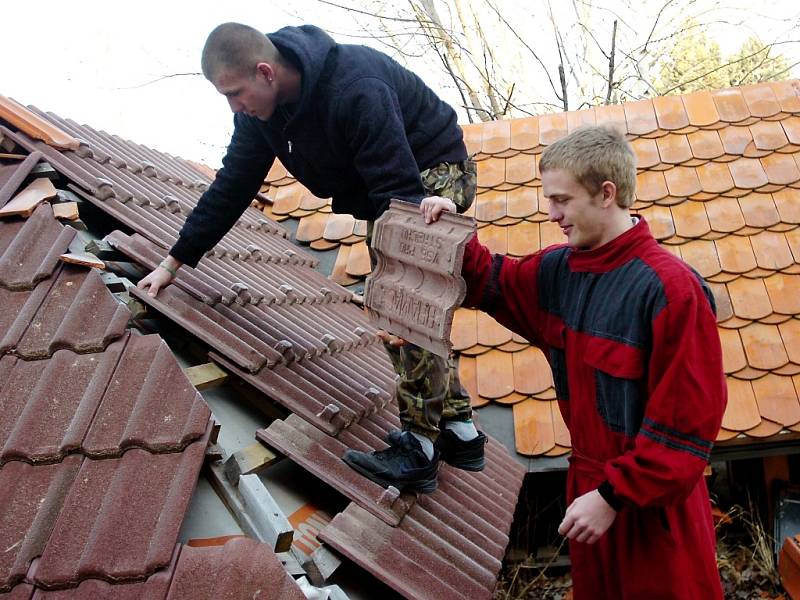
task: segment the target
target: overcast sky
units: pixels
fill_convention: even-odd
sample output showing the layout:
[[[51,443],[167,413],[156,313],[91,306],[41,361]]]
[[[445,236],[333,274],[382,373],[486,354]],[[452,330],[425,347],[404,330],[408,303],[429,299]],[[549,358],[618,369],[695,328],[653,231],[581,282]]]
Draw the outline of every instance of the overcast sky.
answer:
[[[364,41],[343,35],[355,31],[354,21],[348,13],[313,0],[287,0],[283,2],[227,0],[223,1],[196,0],[191,2],[139,0],[134,3],[116,3],[88,0],[76,3],[59,0],[39,0],[34,4],[26,2],[3,2],[3,51],[0,55],[0,93],[14,99],[173,154],[218,166],[232,128],[232,116],[224,100],[201,75],[161,77],[167,75],[198,72],[201,48],[209,31],[222,21],[244,22],[266,32],[283,26],[311,22],[329,30],[340,42]],[[772,12],[797,13],[796,0],[767,0]],[[723,45],[736,40],[720,39]]]

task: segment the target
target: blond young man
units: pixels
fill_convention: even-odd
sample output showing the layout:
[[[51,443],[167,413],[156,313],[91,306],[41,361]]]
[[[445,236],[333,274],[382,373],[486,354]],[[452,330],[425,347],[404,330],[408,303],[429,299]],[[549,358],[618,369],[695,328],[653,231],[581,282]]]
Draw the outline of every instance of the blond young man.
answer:
[[[568,508],[558,531],[569,538],[575,599],[722,599],[722,592],[715,560],[715,536],[703,472],[720,426],[727,399],[720,342],[716,331],[713,295],[696,272],[657,244],[643,218],[630,215],[635,193],[635,157],[621,133],[601,127],[581,128],[544,150],[540,163],[543,192],[549,203],[549,219],[561,226],[568,243],[546,248],[519,260],[493,255],[474,238],[467,245],[463,270],[468,289],[464,305],[482,309],[544,351],[552,370],[559,406],[571,435],[572,449],[567,485]],[[419,208],[429,223],[454,206],[446,198],[426,198]]]

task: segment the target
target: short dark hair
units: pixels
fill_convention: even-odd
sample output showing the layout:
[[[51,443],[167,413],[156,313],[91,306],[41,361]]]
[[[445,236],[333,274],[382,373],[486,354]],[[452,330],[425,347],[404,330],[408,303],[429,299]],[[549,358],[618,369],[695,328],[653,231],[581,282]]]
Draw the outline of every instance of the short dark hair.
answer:
[[[261,62],[273,63],[281,61],[280,53],[266,35],[249,26],[232,22],[218,25],[209,35],[202,51],[201,66],[204,75],[210,82],[214,80],[222,70],[239,74],[246,74],[253,73],[257,64]]]

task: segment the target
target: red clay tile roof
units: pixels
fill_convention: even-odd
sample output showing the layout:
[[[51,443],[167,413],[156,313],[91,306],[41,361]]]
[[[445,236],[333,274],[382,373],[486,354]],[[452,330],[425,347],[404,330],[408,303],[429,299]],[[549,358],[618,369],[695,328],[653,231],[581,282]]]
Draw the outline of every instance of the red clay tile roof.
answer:
[[[784,81],[592,108],[588,110],[464,126],[465,140],[478,162],[478,196],[473,210],[481,241],[495,251],[518,257],[564,239],[558,227],[547,221],[547,201],[542,197],[537,161],[545,147],[582,124],[611,124],[625,131],[637,154],[637,212],[646,217],[655,236],[665,247],[691,264],[712,285],[718,305],[718,320],[730,396],[718,442],[749,443],[787,439],[800,430],[800,324],[800,90],[800,81]],[[493,402],[513,406],[517,451],[528,456],[558,456],[570,451],[569,437],[558,410],[549,370],[541,353],[479,312],[457,311],[451,339],[461,354],[461,376],[477,408]],[[300,241],[339,252],[333,277],[348,285],[357,280],[356,269],[349,269],[351,246],[362,238],[331,227],[330,203],[315,199],[276,162],[262,189],[270,199],[262,209],[277,220],[314,220],[315,226]]]
[[[157,335],[144,336],[125,330],[130,314],[109,292],[95,271],[57,261],[77,232],[54,219],[52,207],[45,202],[28,219],[10,218],[0,220],[0,300],[4,305],[0,354],[0,537],[0,596],[11,598],[148,598],[249,597],[255,593],[273,600],[305,598],[271,549],[252,540],[235,540],[224,547],[196,549],[175,544],[213,430],[208,407],[180,369],[170,350]],[[19,186],[23,178],[11,177]]]
[[[493,466],[484,473],[464,477],[453,475],[460,483],[434,494],[433,506],[415,510],[412,494],[399,498],[350,470],[339,458],[346,448],[369,449],[383,446],[388,430],[399,427],[396,405],[391,401],[395,376],[386,354],[366,316],[350,302],[351,294],[313,271],[314,260],[287,241],[283,229],[249,209],[226,238],[195,269],[183,268],[175,283],[153,300],[135,291],[131,292],[211,345],[209,357],[296,413],[273,423],[263,435],[298,462],[367,509],[397,526],[397,535],[406,536],[415,518],[426,518],[427,511],[440,516],[444,539],[455,540],[465,523],[492,540],[476,569],[480,597],[490,597],[507,541],[515,503],[525,470],[493,441],[489,451]],[[173,242],[185,215],[193,207],[205,186],[186,173],[187,163],[49,115],[40,114],[82,138],[78,151],[58,151],[19,132],[0,131],[30,152],[38,150],[69,180],[71,189],[134,230],[133,236],[115,232],[107,238],[120,249],[149,269],[154,267]],[[503,498],[501,511],[474,510],[467,520],[455,508],[465,503],[463,486],[470,481],[489,498]],[[369,259],[364,249],[350,254],[361,275],[369,271]],[[378,577],[396,579],[401,564],[383,567]],[[434,510],[440,504],[451,510]]]

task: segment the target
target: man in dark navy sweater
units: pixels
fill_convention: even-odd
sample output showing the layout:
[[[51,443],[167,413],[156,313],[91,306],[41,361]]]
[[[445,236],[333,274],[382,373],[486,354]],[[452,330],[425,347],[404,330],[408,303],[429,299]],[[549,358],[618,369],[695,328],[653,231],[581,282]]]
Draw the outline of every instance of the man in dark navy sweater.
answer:
[[[363,46],[339,44],[315,26],[287,27],[266,36],[248,26],[227,22],[211,32],[202,53],[203,74],[227,100],[234,115],[234,132],[220,171],[186,222],[167,258],[138,284],[152,296],[171,281],[182,264],[193,266],[229,231],[257,193],[276,156],[291,173],[317,197],[331,197],[333,210],[372,222],[386,210],[392,198],[418,203],[428,196],[449,196],[462,211],[468,208],[475,196],[475,169],[467,154],[455,112],[415,75],[384,54]],[[480,470],[484,467],[483,449],[486,439],[472,424],[469,398],[458,380],[457,365],[411,344],[386,345],[400,378],[397,391],[404,431],[389,436],[389,449],[373,453],[348,452],[343,459],[353,468],[382,485],[427,492],[435,490],[439,458],[461,469]]]

